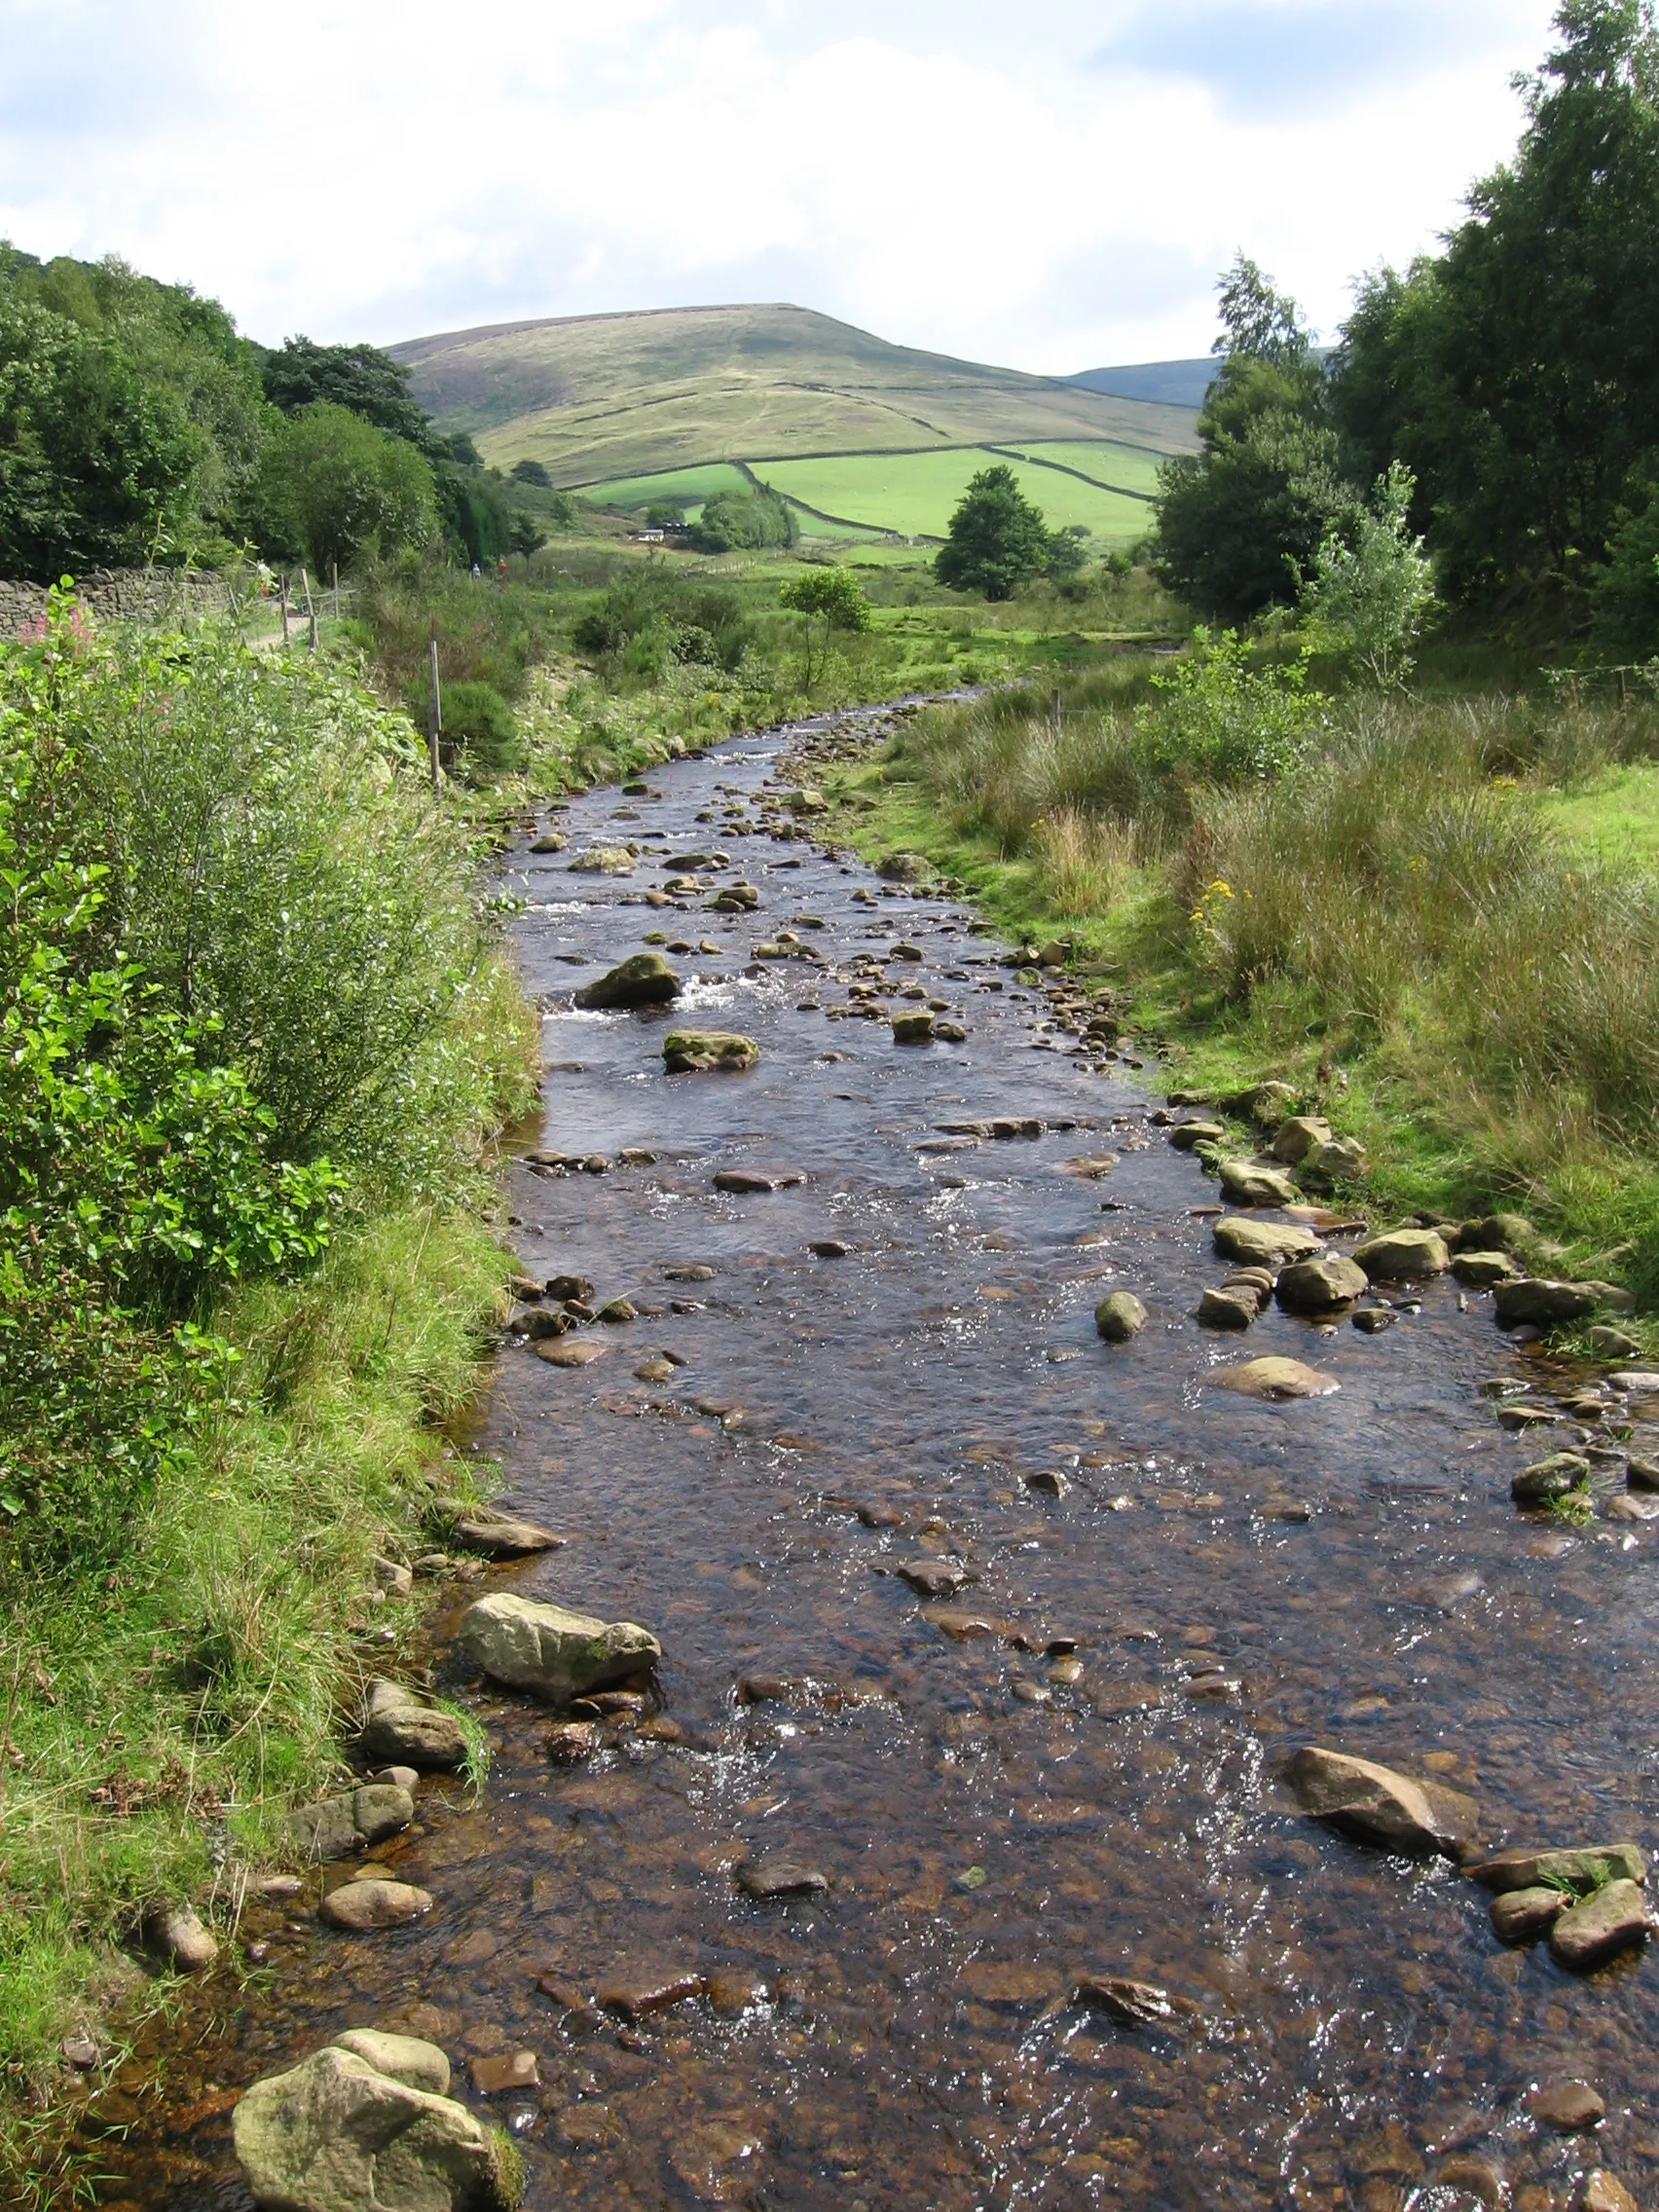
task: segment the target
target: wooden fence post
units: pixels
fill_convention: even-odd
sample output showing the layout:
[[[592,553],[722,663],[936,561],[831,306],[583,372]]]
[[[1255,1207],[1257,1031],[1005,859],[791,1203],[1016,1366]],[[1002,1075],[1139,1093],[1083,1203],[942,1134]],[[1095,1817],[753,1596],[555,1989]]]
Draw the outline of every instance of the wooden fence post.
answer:
[[[1050,718],[1053,735],[1057,738],[1061,731],[1061,694],[1057,687],[1051,689]]]
[[[429,642],[431,693],[429,715],[429,755],[433,795],[439,796],[441,786],[440,750],[439,742],[442,726],[437,636],[434,629]]]
[[[338,623],[341,613],[338,564],[336,560],[332,566],[333,597],[333,612],[334,618]]]
[[[302,565],[301,575],[309,625],[309,648],[313,655],[317,649],[317,621],[309,583],[309,577],[306,567]]]
[[[279,572],[279,585],[282,644],[285,649],[289,644],[289,617],[287,576],[284,571]]]

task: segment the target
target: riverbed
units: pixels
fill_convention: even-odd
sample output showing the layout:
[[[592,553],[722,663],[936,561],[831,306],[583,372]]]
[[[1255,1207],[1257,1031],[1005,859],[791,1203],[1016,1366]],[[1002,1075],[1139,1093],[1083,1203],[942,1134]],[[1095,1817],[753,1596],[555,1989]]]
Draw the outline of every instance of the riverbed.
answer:
[[[507,1168],[503,1205],[527,1274],[582,1276],[638,1317],[589,1329],[604,1356],[562,1370],[510,1335],[495,1360],[478,1449],[500,1463],[500,1502],[559,1530],[566,1548],[450,1590],[435,1627],[434,1681],[487,1723],[495,1763],[476,1803],[458,1782],[424,1783],[414,1828],[377,1855],[437,1900],[412,1928],[361,1937],[327,1933],[309,1900],[245,1916],[269,1962],[245,1996],[220,1984],[187,2014],[157,2098],[133,2094],[129,2138],[106,2143],[104,2202],[243,2212],[227,2118],[239,2088],[353,2025],[403,2026],[450,2051],[461,2093],[514,2129],[527,2159],[530,2206],[990,2207],[1567,2207],[1577,2172],[1604,2163],[1646,2204],[1659,2175],[1659,1968],[1639,1953],[1584,1978],[1493,1937],[1484,1892],[1445,1861],[1395,1858],[1309,1823],[1278,1778],[1298,1745],[1332,1744],[1469,1792],[1488,1843],[1650,1840],[1659,1787],[1653,1530],[1601,1522],[1576,1531],[1516,1512],[1508,1482],[1537,1450],[1500,1427],[1483,1382],[1549,1381],[1494,1329],[1491,1302],[1443,1278],[1398,1298],[1379,1334],[1268,1310],[1245,1338],[1198,1326],[1194,1307],[1228,1272],[1211,1244],[1217,1187],[1157,1122],[1158,1067],[1131,1040],[1084,1046],[963,905],[758,823],[779,756],[824,736],[811,727],[746,738],[558,811],[562,850],[506,856],[519,961],[543,1009],[544,1114]],[[461,1606],[493,1587],[651,1627],[665,1651],[648,1708],[584,1763],[549,1759],[546,1711],[483,1684],[450,1640]],[[673,1022],[747,1032],[762,1052],[749,1073],[665,1074],[662,1014],[580,1013],[572,993],[661,930],[684,985]],[[1259,1404],[1215,1387],[1217,1367],[1269,1351],[1303,1359],[1341,1386],[1317,1400]],[[1169,1993],[1168,2017],[1145,2026],[1073,2001],[1087,1974],[1134,1976]],[[1529,2091],[1576,2077],[1607,2105],[1594,2137],[1556,2133],[1530,2117]],[[733,1870],[783,1857],[823,1878],[808,1895],[755,1900]],[[1092,1309],[1114,1289],[1136,1292],[1152,1319],[1129,1344],[1101,1343]],[[630,2021],[591,1997],[681,1979],[702,1992]],[[537,2082],[480,2097],[467,2062],[531,2049]],[[719,854],[697,893],[650,906],[670,857]],[[898,1046],[888,1015],[926,1007],[963,1040]],[[631,874],[572,870],[591,846],[637,845]],[[714,1187],[732,1168],[803,1178],[748,1194]],[[899,1572],[929,1564],[961,1586],[936,1603]],[[758,893],[754,913],[709,910],[740,877]],[[535,1164],[552,1151],[605,1171]]]

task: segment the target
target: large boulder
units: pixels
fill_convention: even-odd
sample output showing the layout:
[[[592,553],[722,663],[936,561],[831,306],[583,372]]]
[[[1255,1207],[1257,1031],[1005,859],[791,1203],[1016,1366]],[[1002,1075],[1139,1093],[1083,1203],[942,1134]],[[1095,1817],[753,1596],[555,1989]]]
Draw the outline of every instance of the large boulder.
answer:
[[[575,1005],[586,1010],[613,1010],[664,1005],[672,1002],[683,988],[681,979],[661,954],[649,950],[631,956],[575,994]]]
[[[360,1748],[365,1759],[377,1764],[402,1764],[423,1771],[446,1771],[461,1768],[467,1756],[467,1740],[461,1723],[452,1714],[422,1704],[403,1684],[378,1677],[368,1684]]]
[[[1333,1143],[1333,1133],[1329,1124],[1322,1117],[1297,1115],[1280,1124],[1270,1150],[1275,1160],[1290,1165],[1298,1165],[1319,1147]]]
[[[1479,1814],[1473,1800],[1462,1793],[1406,1776],[1375,1762],[1317,1746],[1304,1746],[1291,1761],[1287,1777],[1305,1810],[1367,1840],[1407,1852],[1461,1858],[1476,1833]]]
[[[1292,1264],[1280,1272],[1275,1285],[1278,1302],[1289,1311],[1305,1314],[1319,1314],[1337,1309],[1363,1294],[1368,1286],[1368,1277],[1355,1262],[1341,1254],[1328,1253]]]
[[[1550,1933],[1550,1949],[1559,1964],[1579,1972],[1617,1952],[1644,1941],[1655,1927],[1646,1896],[1637,1882],[1621,1878],[1609,1882],[1581,1902],[1571,1905],[1555,1920]]]
[[[756,1065],[761,1051],[754,1039],[740,1033],[707,1030],[675,1029],[666,1036],[662,1047],[667,1073],[698,1072],[713,1069],[741,1073]]]
[[[1434,1230],[1417,1227],[1392,1230],[1363,1242],[1353,1250],[1353,1260],[1373,1281],[1417,1280],[1445,1273],[1451,1266],[1451,1255],[1443,1237]]]
[[[1147,1310],[1140,1299],[1130,1292],[1122,1290],[1110,1294],[1096,1306],[1094,1317],[1098,1333],[1104,1341],[1117,1343],[1125,1342],[1145,1327],[1148,1317]]]
[[[507,2138],[486,2127],[461,2105],[381,2071],[357,2050],[329,2046],[289,2071],[253,2083],[236,2107],[233,2123],[236,2152],[255,2203],[274,2212],[511,2212],[523,2196],[523,2165]]]
[[[1306,1258],[1322,1250],[1320,1239],[1310,1231],[1296,1224],[1260,1221],[1249,1216],[1224,1215],[1215,1222],[1213,1233],[1214,1245],[1224,1257],[1243,1263],[1264,1265],[1275,1269],[1285,1263]]]
[[[494,1679],[555,1701],[616,1684],[657,1663],[662,1647],[651,1632],[632,1622],[607,1622],[502,1591],[476,1602],[463,1615],[459,1634],[469,1655]]]
[[[1529,1323],[1546,1328],[1586,1318],[1602,1306],[1601,1286],[1549,1278],[1526,1277],[1498,1282],[1494,1290],[1495,1316],[1499,1325],[1506,1328]]]
[[[1365,1173],[1366,1154],[1358,1140],[1350,1137],[1331,1140],[1314,1147],[1303,1158],[1300,1170],[1305,1178],[1323,1183],[1356,1181]]]

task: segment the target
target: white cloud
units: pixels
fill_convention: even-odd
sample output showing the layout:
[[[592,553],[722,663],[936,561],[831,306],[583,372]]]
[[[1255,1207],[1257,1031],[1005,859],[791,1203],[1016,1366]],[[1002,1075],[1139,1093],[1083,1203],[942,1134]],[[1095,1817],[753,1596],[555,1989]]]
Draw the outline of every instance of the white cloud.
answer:
[[[1020,13],[921,0],[841,10],[833,36],[818,13],[763,0],[498,0],[473,23],[437,0],[298,0],[276,17],[198,0],[157,0],[138,23],[107,0],[0,1],[12,88],[0,87],[0,227],[31,251],[121,252],[141,267],[219,294],[254,334],[389,339],[472,322],[715,299],[789,296],[913,344],[1047,370],[1201,350],[1209,342],[1213,274],[1242,243],[1329,329],[1345,311],[1349,277],[1380,258],[1404,259],[1456,217],[1462,189],[1512,146],[1519,114],[1507,74],[1543,51],[1548,5],[1525,0],[1479,39],[1424,40],[1419,0],[1401,0],[1422,51],[1409,67],[1328,61],[1324,89],[1265,110],[1238,78],[1165,59],[1096,60],[1103,17],[1078,0],[1037,0]]]

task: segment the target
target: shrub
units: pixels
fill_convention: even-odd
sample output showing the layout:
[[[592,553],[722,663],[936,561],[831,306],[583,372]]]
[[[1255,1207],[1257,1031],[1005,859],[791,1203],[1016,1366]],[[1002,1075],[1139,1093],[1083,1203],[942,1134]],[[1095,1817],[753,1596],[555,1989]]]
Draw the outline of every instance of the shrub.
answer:
[[[1194,633],[1193,650],[1152,681],[1159,699],[1135,710],[1136,744],[1154,768],[1185,782],[1230,783],[1279,774],[1301,756],[1327,704],[1322,695],[1308,688],[1308,654],[1290,663],[1251,668],[1236,632],[1225,631],[1217,638],[1201,627]]]
[[[417,447],[332,401],[317,400],[283,419],[263,453],[254,496],[261,546],[275,559],[308,560],[319,575],[424,542],[436,527],[436,497],[432,468]]]
[[[511,707],[491,685],[477,682],[464,682],[449,686],[442,696],[444,736],[456,750],[458,770],[469,783],[483,783],[507,773],[519,772],[528,764],[528,750],[518,730]]]

